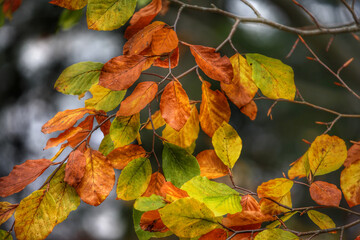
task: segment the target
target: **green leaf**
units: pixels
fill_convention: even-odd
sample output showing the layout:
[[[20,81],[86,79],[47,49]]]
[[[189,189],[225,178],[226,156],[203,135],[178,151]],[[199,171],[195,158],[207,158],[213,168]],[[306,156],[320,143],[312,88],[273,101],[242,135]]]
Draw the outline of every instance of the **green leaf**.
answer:
[[[133,200],[141,196],[146,190],[150,181],[151,177],[152,170],[150,161],[146,158],[139,158],[130,162],[122,171],[119,177],[116,191],[117,193],[117,197],[123,200]]]
[[[137,198],[134,204],[134,208],[140,211],[145,211],[143,212],[155,210],[161,208],[165,206],[166,204],[163,198],[160,196],[153,194],[149,197],[141,197]]]
[[[4,11],[0,11],[0,27],[2,27],[4,25],[5,21],[5,16],[3,12]],[[1,10],[2,9],[2,5],[0,5]]]
[[[299,239],[297,236],[292,233],[291,232],[276,228],[275,229],[271,229],[265,230],[256,235],[255,240],[295,240]]]
[[[103,63],[93,62],[81,62],[72,65],[66,68],[61,74],[57,80],[54,87],[58,91],[65,94],[77,95],[81,95],[88,91],[92,85],[96,84],[99,80],[100,73],[103,66]]]
[[[206,204],[206,206],[214,212],[215,216],[220,216],[224,215],[228,213],[234,214],[242,211],[242,207],[240,203],[241,199],[238,192],[231,188],[225,184],[212,181],[205,177],[196,176],[184,184],[181,189],[186,191],[190,196]]]
[[[163,222],[173,233],[179,237],[184,237],[191,238],[195,237],[200,236],[209,232],[216,228],[221,228],[220,224],[222,217],[215,217],[214,213],[203,203],[193,198],[181,198],[159,210],[160,215]]]
[[[87,13],[87,21],[89,29],[107,31],[116,29],[120,27],[126,23],[129,18],[133,15],[136,5],[137,0],[88,0]]]
[[[12,235],[8,232],[4,230],[0,229],[0,239],[3,240],[13,240]]]
[[[116,148],[124,146],[129,144],[135,140],[137,136],[138,132],[140,128],[140,114],[136,114],[128,117],[116,117],[113,121],[110,128],[110,133],[109,133],[111,138],[114,143],[114,148]]]
[[[114,151],[114,144],[110,136],[110,134],[107,134],[102,140],[99,147],[99,151],[105,156],[107,156],[113,149]]]
[[[162,157],[164,162],[162,163],[164,174],[167,180],[172,182],[175,186],[180,188],[183,184],[192,178],[200,174],[200,168],[196,158],[184,149],[176,145],[169,143],[164,143],[164,147]]]
[[[307,213],[309,217],[320,229],[324,229],[335,228],[336,226],[332,219],[328,216],[327,215],[314,210],[308,210]]]
[[[85,106],[88,107],[92,107],[96,109],[97,110],[103,110],[106,112],[110,111],[116,108],[120,103],[123,99],[126,93],[126,90],[120,91],[114,91],[103,87],[99,85],[93,85],[89,90],[93,96],[92,98],[86,100],[85,102]]]
[[[216,130],[212,138],[212,143],[214,147],[216,154],[226,166],[232,168],[238,159],[240,155],[242,148],[242,141],[236,131],[232,126],[225,122],[223,122],[221,126]]]
[[[293,216],[299,212],[297,211],[293,211],[295,212],[291,212],[286,214],[280,218],[282,222],[286,222],[288,220]],[[274,228],[280,225],[281,223],[281,222],[277,220],[266,226],[266,228]]]
[[[294,75],[293,71],[291,67],[281,62],[280,60],[264,56],[265,55],[258,54],[246,54],[247,61],[252,68],[252,78],[254,79],[255,83],[264,95],[269,98],[274,99],[282,98],[285,99],[293,100],[295,96],[296,88],[294,82]]]
[[[59,20],[58,25],[61,29],[66,30],[71,28],[79,22],[83,14],[83,10],[82,9],[78,10],[72,10],[64,9],[61,14]]]

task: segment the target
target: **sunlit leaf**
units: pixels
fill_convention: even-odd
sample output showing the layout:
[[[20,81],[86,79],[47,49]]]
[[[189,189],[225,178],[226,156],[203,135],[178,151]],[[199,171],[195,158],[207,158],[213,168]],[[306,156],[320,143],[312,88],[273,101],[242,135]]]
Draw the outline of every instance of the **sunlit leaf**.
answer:
[[[110,136],[110,134],[106,135],[105,135],[101,142],[99,147],[99,151],[105,156],[107,156],[113,149],[114,151],[114,144]]]
[[[255,120],[256,118],[258,109],[256,103],[254,101],[250,101],[249,103],[243,106],[240,110],[241,112],[247,116],[252,120]]]
[[[73,148],[75,148],[79,143],[83,141],[87,138],[88,141],[90,141],[90,137],[89,132],[92,130],[93,126],[94,119],[94,115],[89,115],[91,116],[87,116],[84,121],[81,122],[77,127],[81,128],[83,130],[68,138],[68,144]]]
[[[260,202],[261,211],[263,214],[270,215],[277,215],[281,213],[289,211],[289,209],[283,207],[276,203],[279,203],[288,207],[291,208],[292,206],[291,192],[289,191],[284,195],[280,197],[274,198],[270,198],[275,201],[271,201],[271,200],[264,198],[262,198]]]
[[[236,131],[232,126],[225,122],[223,122],[219,128],[215,132],[212,138],[212,142],[215,151],[217,155],[221,160],[224,164],[230,168],[232,168],[238,159],[240,155],[242,148],[242,141]]]
[[[135,140],[137,136],[138,132],[140,128],[140,114],[136,114],[129,117],[116,117],[113,121],[111,125],[110,132],[110,136],[116,148],[121,147],[122,147],[129,144]]]
[[[309,189],[311,198],[318,204],[320,205],[331,206],[339,206],[342,197],[342,193],[341,192],[337,187],[336,185],[327,182],[321,181],[316,181],[311,184],[311,185]]]
[[[344,163],[344,166],[347,167],[351,165],[353,163],[359,160],[360,160],[360,142],[355,142],[348,150],[347,157]]]
[[[58,146],[60,144],[65,141],[74,136],[78,133],[84,130],[80,127],[73,127],[71,128],[70,128],[60,134],[59,135],[59,136],[55,138],[51,138],[48,140],[44,149],[47,149]]]
[[[76,10],[81,9],[85,7],[87,3],[87,0],[53,0],[48,3],[50,3],[61,7],[66,8],[70,10]]]
[[[340,181],[340,185],[345,198],[349,206],[352,207],[360,204],[360,161],[356,161],[346,168],[341,172]]]
[[[186,191],[180,189],[175,186],[170,182],[165,182],[162,186],[160,190],[161,194],[160,195],[165,197],[167,201],[172,202],[178,199],[182,198],[189,197],[189,196]]]
[[[126,90],[120,91],[114,91],[103,87],[99,85],[94,85],[90,88],[89,92],[90,91],[93,97],[85,101],[85,106],[93,108],[97,110],[103,110],[106,112],[110,111],[116,108],[120,103],[124,97],[126,93]]]
[[[119,177],[116,190],[118,198],[124,200],[133,200],[139,197],[144,193],[147,188],[151,178],[152,168],[149,159],[145,158],[137,158],[129,163],[122,171]]]
[[[38,159],[36,160],[27,160],[25,163],[15,166],[8,176],[2,177],[0,179],[0,196],[5,197],[9,196],[22,190],[29,184],[36,180],[47,168],[53,164],[51,160],[45,159]]]
[[[190,154],[184,149],[176,145],[169,143],[164,143],[164,147],[162,157],[163,161],[162,165],[164,173],[167,180],[172,182],[175,186],[180,187],[186,182],[192,178],[200,174],[200,169],[197,161],[195,157]]]
[[[128,163],[135,159],[142,157],[145,157],[147,153],[144,149],[144,148],[138,145],[134,144],[130,144],[125,146],[117,148],[110,152],[107,156],[107,158],[110,162],[113,167],[117,169],[122,169],[126,167]]]
[[[299,212],[297,211],[293,211],[295,212],[286,213],[284,216],[280,217],[280,220],[272,222],[272,223],[266,226],[266,228],[275,228],[283,223],[284,223],[288,220],[293,216]]]
[[[154,194],[149,197],[141,197],[137,198],[134,204],[134,208],[140,211],[149,211],[158,209],[164,207],[166,204],[163,198],[160,196]]]
[[[84,154],[79,150],[75,150],[69,154],[69,156],[65,169],[65,174],[64,181],[70,185],[70,186],[77,187],[77,186],[81,181],[85,173],[86,169],[86,158]]]
[[[266,97],[274,99],[282,98],[285,99],[293,100],[295,96],[296,88],[294,82],[294,75],[293,71],[291,67],[283,63],[279,60],[255,53],[256,54],[246,54],[247,61],[252,68],[252,77],[254,81],[257,86]]]
[[[164,68],[169,68],[169,58],[167,57],[162,57],[164,56],[156,58],[153,64],[153,66]],[[170,55],[170,60],[171,68],[177,67],[177,66],[179,62],[179,49],[178,47],[174,49]]]
[[[191,198],[181,198],[159,210],[161,218],[164,223],[173,233],[179,237],[195,237],[200,236],[216,228],[221,228],[221,226],[217,223],[221,221],[221,217],[215,217],[214,213],[204,204],[195,199]]]
[[[152,114],[151,118],[154,125],[155,130],[161,127],[166,124],[166,123],[162,117],[161,114],[160,110],[157,111],[153,114]],[[152,125],[150,119],[148,119],[148,120],[145,127],[147,129],[152,130]]]
[[[309,217],[320,229],[324,229],[335,228],[336,226],[332,219],[328,216],[327,215],[314,210],[308,210],[307,213]]]
[[[308,153],[307,151],[304,155],[294,162],[290,164],[291,168],[288,171],[288,177],[291,179],[293,179],[297,177],[300,178],[306,177],[309,173],[310,170],[308,158]]]
[[[13,214],[18,205],[19,204],[12,204],[8,202],[0,202],[0,225],[1,225],[9,219]]]
[[[293,185],[293,181],[285,178],[276,178],[263,183],[257,188],[258,197],[261,198],[265,197],[274,198],[281,197],[288,193],[291,189]]]
[[[227,167],[216,154],[214,150],[205,150],[201,152],[196,156],[200,167],[201,176],[204,176],[210,179],[217,178],[227,175],[229,173]]]
[[[156,172],[152,174],[151,177],[149,184],[146,190],[142,195],[144,197],[149,197],[154,194],[165,197],[165,196],[161,191],[162,186],[164,185],[166,181],[165,178],[162,173],[158,172]]]
[[[297,236],[292,233],[291,232],[276,228],[274,229],[268,229],[263,231],[256,235],[255,239],[253,240],[295,240],[299,239]]]
[[[170,28],[168,28],[164,27],[156,31],[153,36],[152,41],[151,48],[154,55],[161,55],[165,53],[169,53],[173,50],[178,46],[178,38],[176,32]]]

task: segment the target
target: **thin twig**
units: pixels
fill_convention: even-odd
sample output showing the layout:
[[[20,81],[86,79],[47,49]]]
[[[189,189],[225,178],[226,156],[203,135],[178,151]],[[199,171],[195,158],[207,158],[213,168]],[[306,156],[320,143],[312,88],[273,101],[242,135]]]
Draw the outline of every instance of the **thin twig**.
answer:
[[[318,21],[311,12],[307,9],[301,4],[296,1],[297,0],[292,0],[293,3],[299,7],[305,11],[303,12],[306,12],[313,21],[315,25],[316,25],[318,29],[321,29],[322,27]]]
[[[299,41],[299,38],[297,38],[292,47],[290,51],[285,58],[287,59],[288,58],[292,55]]]
[[[251,8],[254,13],[258,18],[262,18],[262,17],[258,10],[250,3],[246,0],[240,0],[245,4],[250,8]]]
[[[177,24],[180,18],[181,13],[185,7],[183,4],[182,7],[181,5],[178,11],[177,16],[173,25],[173,28],[176,33],[177,28]]]
[[[359,20],[354,10],[346,1],[347,0],[341,0],[341,1],[351,14],[353,18],[357,25],[358,24],[359,26]]]

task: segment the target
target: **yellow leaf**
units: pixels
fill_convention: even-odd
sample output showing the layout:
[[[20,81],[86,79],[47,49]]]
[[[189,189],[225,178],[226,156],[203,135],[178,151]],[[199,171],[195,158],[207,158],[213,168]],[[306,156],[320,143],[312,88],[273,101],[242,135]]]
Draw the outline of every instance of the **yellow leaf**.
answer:
[[[332,219],[328,216],[327,215],[314,210],[308,210],[307,213],[309,217],[320,229],[324,229],[335,228],[336,226]]]
[[[1,225],[5,222],[11,217],[18,205],[19,204],[12,204],[8,202],[0,202],[0,225]]]
[[[126,90],[120,91],[114,91],[103,87],[99,85],[93,85],[89,90],[93,96],[92,98],[85,100],[85,106],[94,108],[97,110],[103,110],[106,112],[110,111],[116,108],[120,103],[124,97],[126,93]]]
[[[166,124],[165,120],[162,118],[160,110],[157,111],[153,114],[152,114],[151,118],[154,125],[155,130],[161,127]],[[148,121],[146,123],[145,128],[149,130],[152,130],[152,125],[150,121],[150,119],[148,119]]]
[[[261,198],[265,197],[274,198],[281,197],[288,193],[291,189],[293,185],[293,181],[285,178],[275,178],[277,179],[268,180],[270,181],[261,184],[257,189],[258,197]]]
[[[294,162],[290,164],[291,168],[288,171],[288,177],[291,179],[293,179],[297,177],[300,178],[306,177],[309,173],[309,164],[308,157],[308,153],[307,151],[304,155]]]
[[[340,183],[342,191],[346,200],[350,207],[352,207],[360,204],[360,161],[356,161],[350,165],[341,172]]]
[[[270,200],[263,198],[260,202],[261,211],[263,214],[270,215],[277,215],[281,213],[289,211],[289,209],[287,209]],[[283,196],[275,198],[271,198],[275,201],[283,205],[287,206],[291,208],[292,206],[292,202],[291,195],[290,191]]]
[[[253,240],[298,240],[299,238],[294,234],[288,231],[287,231],[280,229],[268,229],[266,230],[265,230],[256,235],[255,239]]]

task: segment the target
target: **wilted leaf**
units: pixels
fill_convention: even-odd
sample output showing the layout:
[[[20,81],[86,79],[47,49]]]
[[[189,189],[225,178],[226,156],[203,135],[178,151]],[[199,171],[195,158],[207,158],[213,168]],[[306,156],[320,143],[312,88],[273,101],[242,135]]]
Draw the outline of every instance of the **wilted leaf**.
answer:
[[[96,62],[81,62],[72,65],[65,69],[61,74],[55,83],[55,89],[60,92],[65,94],[80,95],[84,93],[89,90],[92,85],[98,83],[101,70],[104,64]]]
[[[160,110],[157,111],[153,114],[152,114],[151,118],[154,125],[155,130],[161,127],[166,124],[166,123],[162,117],[161,114]],[[147,129],[152,130],[152,125],[150,121],[150,119],[148,119],[148,120],[145,127]]]
[[[200,236],[207,233],[216,228],[220,228],[219,222],[221,221],[221,217],[215,217],[214,213],[204,204],[195,199],[191,198],[181,198],[159,210],[161,218],[164,223],[173,233],[179,237],[186,237],[190,238]]]
[[[184,149],[176,145],[169,143],[164,143],[164,147],[162,157],[163,160],[162,165],[165,176],[167,180],[172,182],[175,186],[180,187],[186,182],[195,176],[200,175],[200,169],[197,161],[195,157],[190,154]]]
[[[135,159],[142,157],[145,157],[147,153],[144,149],[144,148],[138,145],[134,144],[130,144],[125,146],[117,148],[110,152],[107,156],[107,158],[114,168],[118,169],[122,169],[126,167],[128,163]]]
[[[51,160],[45,159],[38,159],[36,160],[27,160],[25,163],[15,166],[8,176],[2,177],[0,179],[0,196],[5,197],[9,196],[22,190],[29,184],[36,180],[47,168],[53,164]]]
[[[73,187],[77,187],[77,186],[81,181],[85,173],[86,169],[86,159],[85,155],[78,149],[70,153],[65,169],[65,172],[64,181]]]
[[[152,168],[149,159],[145,158],[137,158],[129,163],[122,171],[119,177],[116,191],[118,199],[127,200],[133,200],[139,197],[144,193],[147,188],[151,178]]]
[[[189,197],[189,196],[186,191],[180,189],[175,186],[170,182],[165,182],[161,188],[160,190],[161,194],[159,194],[167,199],[165,200],[172,202],[178,199],[182,198]]]
[[[200,167],[201,176],[204,176],[210,179],[217,178],[224,176],[228,174],[228,169],[226,166],[216,154],[214,150],[205,150],[201,152],[196,156]]]
[[[275,198],[272,198],[276,203],[268,199],[264,198],[260,201],[261,212],[266,215],[277,215],[281,213],[289,211],[289,209],[283,207],[277,204],[277,203],[287,206],[291,208],[292,206],[292,202],[291,195],[290,191],[283,196]]]
[[[166,181],[165,178],[162,173],[158,172],[156,172],[152,174],[151,177],[149,184],[146,190],[142,195],[144,197],[149,197],[153,194],[154,194],[165,197],[166,196],[162,194],[161,189],[163,185],[164,185]]]
[[[160,57],[156,58],[153,64],[153,66],[164,68],[169,68],[169,58],[167,57]],[[171,68],[177,67],[179,60],[179,49],[178,47],[174,49],[170,55],[170,60]]]
[[[258,89],[254,82],[252,78],[252,72],[251,68],[244,57],[237,53],[230,58],[230,61],[232,65],[234,74],[234,78],[232,79],[231,83],[228,84],[221,82],[221,87],[224,91],[230,100],[239,108],[241,108],[250,102],[253,98],[258,90]]]
[[[61,7],[66,8],[70,10],[76,10],[81,9],[85,7],[87,3],[87,0],[53,0],[48,3],[50,3]]]
[[[344,163],[344,166],[347,167],[348,167],[353,163],[359,160],[360,160],[360,142],[356,142],[358,143],[354,143],[348,150],[347,157]]]
[[[0,229],[0,239],[5,240],[13,240],[11,233],[8,232],[2,229]]]
[[[161,55],[165,53],[169,53],[173,50],[178,46],[178,41],[179,41],[176,33],[173,29],[165,27],[156,31],[153,35],[151,47],[152,51],[154,55]]]
[[[306,177],[309,173],[309,168],[310,170],[308,158],[308,153],[307,151],[304,155],[294,162],[290,164],[291,168],[288,171],[288,177],[291,179],[293,179],[297,177],[300,178]]]
[[[242,208],[240,203],[241,199],[238,192],[231,188],[225,184],[211,181],[205,177],[196,176],[182,185],[181,189],[186,191],[190,196],[206,204],[207,207],[217,216],[221,216],[229,213],[233,214],[237,212],[241,212]]]
[[[267,228],[275,228],[283,223],[284,223],[288,220],[293,216],[299,212],[297,211],[293,211],[295,212],[286,213],[284,216],[280,217],[280,220],[275,221],[270,224],[265,227]]]
[[[96,206],[100,205],[106,198],[109,194],[113,187],[115,182],[115,174],[114,170],[111,165],[103,155],[99,152],[88,148],[84,154],[86,158],[86,168],[85,173],[80,183],[77,187],[76,190],[82,200],[86,203],[91,205]]]
[[[231,83],[234,75],[233,72],[233,68],[230,61],[228,57],[225,56],[221,57],[219,53],[215,52],[214,48],[197,45],[193,45],[187,44],[190,48],[191,52],[200,68],[207,76],[215,80],[226,83]]]
[[[293,181],[285,178],[276,178],[263,183],[257,188],[258,197],[260,198],[267,197],[272,198],[276,198],[281,197],[287,194],[291,189],[293,185]]]
[[[9,219],[13,214],[18,205],[19,204],[12,204],[8,202],[0,202],[0,225],[1,225]]]
[[[249,103],[243,106],[240,110],[241,112],[247,116],[252,120],[255,120],[257,115],[257,111],[258,111],[256,103],[254,101],[250,101]]]
[[[342,193],[341,192],[337,187],[336,185],[328,183],[329,182],[320,181],[316,181],[311,184],[310,189],[309,188],[311,198],[318,204],[320,205],[331,206],[339,206],[342,197]]]
[[[268,229],[263,231],[256,235],[255,239],[253,240],[295,240],[299,239],[297,236],[292,233],[291,232],[276,228],[274,229]]]
[[[215,151],[217,155],[221,160],[224,164],[230,168],[232,168],[238,159],[240,155],[242,148],[242,141],[236,131],[232,126],[225,122],[223,122],[220,127],[216,130],[212,138],[212,142]]]
[[[246,54],[247,61],[252,68],[252,77],[255,83],[260,89],[263,94],[267,97],[272,99],[276,99],[281,98],[286,99],[293,100],[295,96],[296,88],[294,82],[294,75],[293,71],[291,67],[283,63],[277,59],[267,57],[260,54]]]
[[[129,116],[140,112],[148,104],[154,99],[156,95],[158,90],[158,85],[154,82],[149,82],[142,82],[138,84],[131,94],[131,95],[122,101],[119,111],[117,112],[117,116]]]
[[[224,94],[217,90],[213,92],[210,88],[211,84],[209,82],[203,81],[202,88],[202,101],[200,107],[200,122],[202,130],[208,135],[212,137],[214,133],[221,125],[224,121],[229,123],[231,112],[230,107],[226,98]]]
[[[307,213],[309,217],[320,229],[324,229],[335,228],[336,226],[332,219],[328,216],[327,215],[314,210],[308,210]]]
[[[346,168],[341,172],[340,181],[341,188],[345,198],[349,206],[352,207],[360,204],[360,161],[356,161]]]
[[[110,128],[110,134],[109,134],[116,148],[121,147],[122,147],[129,144],[135,140],[137,136],[138,132],[140,128],[140,114],[136,114],[129,117],[116,117],[113,121]]]
[[[98,30],[108,31],[116,29],[120,27],[126,23],[129,18],[133,15],[136,5],[137,0],[88,0],[87,11],[87,21],[89,29]]]
[[[27,197],[22,200],[19,205],[15,212],[15,227],[14,227],[17,239],[21,240],[30,239],[45,239],[52,231],[54,227],[56,222],[57,212],[57,205],[53,197],[46,189],[42,189],[34,192]]]
[[[90,88],[89,92],[90,91],[93,97],[89,99],[85,100],[85,106],[93,108],[97,110],[102,110],[106,112],[110,111],[116,108],[120,103],[124,97],[126,93],[126,90],[118,91],[114,91],[103,87],[99,85],[94,85]]]
[[[308,151],[308,158],[309,162],[310,170],[314,176],[327,174],[336,170],[342,166],[344,162],[347,157],[347,149],[344,141],[336,136],[330,136],[325,134],[317,137],[311,145]]]
[[[160,196],[154,194],[149,197],[141,197],[137,198],[134,204],[134,208],[140,211],[145,211],[143,212],[155,210],[161,208],[165,206],[166,204],[163,198]]]

